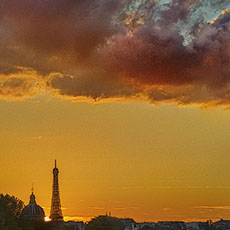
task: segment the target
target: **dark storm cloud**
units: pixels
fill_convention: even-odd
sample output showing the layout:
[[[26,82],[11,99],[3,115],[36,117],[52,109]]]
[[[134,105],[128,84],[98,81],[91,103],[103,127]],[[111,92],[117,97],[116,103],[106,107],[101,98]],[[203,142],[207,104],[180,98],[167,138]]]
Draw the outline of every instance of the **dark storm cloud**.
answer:
[[[100,0],[96,1],[88,0],[71,0],[63,1],[57,0],[53,1],[33,0],[24,0],[20,1],[10,0],[1,1],[0,13],[2,17],[0,29],[1,33],[1,50],[5,55],[1,58],[3,63],[9,61],[15,65],[32,67],[45,74],[52,72],[64,70],[60,66],[60,62],[67,68],[66,71],[78,64],[79,62],[83,62],[88,58],[95,47],[99,44],[104,42],[106,38],[117,32],[116,26],[112,24],[112,18],[115,11],[119,9],[119,1],[115,0]]]
[[[153,29],[142,27],[144,28],[138,30],[133,36],[119,36],[111,41],[109,45],[104,47],[104,54],[108,64],[107,69],[112,71],[118,75],[127,78],[133,79],[138,83],[142,83],[152,85],[177,85],[190,84],[197,80],[198,76],[192,73],[203,59],[193,50],[190,50],[183,45],[183,37],[171,31],[166,31],[159,29]]]
[[[63,96],[72,97],[83,97],[90,98],[96,101],[104,99],[112,99],[114,98],[119,99],[136,96],[138,95],[138,90],[133,89],[130,87],[118,82],[118,81],[114,80],[109,76],[105,76],[104,73],[92,73],[92,76],[88,73],[84,73],[83,75],[75,77],[69,76],[58,76],[51,79],[50,84],[51,87],[60,90],[57,92]]]
[[[217,28],[221,26],[225,26],[226,25],[227,27],[230,21],[230,10],[228,11],[227,11],[223,14],[218,17],[214,24],[215,27]]]
[[[130,99],[142,99],[152,103],[169,102],[180,104],[229,104],[230,74],[230,22],[229,11],[220,12],[230,7],[230,3],[226,0],[219,1],[179,0],[160,1],[145,0],[141,2],[134,0],[125,1],[119,0],[57,0],[53,1],[49,0],[1,0],[0,5],[0,75],[0,81],[5,82],[1,87],[10,88],[9,95],[13,95],[15,82],[7,81],[11,78],[24,79],[17,87],[27,94],[29,88],[30,95],[37,95],[37,89],[48,90],[54,94],[65,98],[76,99],[84,97],[96,100],[125,98]],[[28,77],[23,77],[22,71],[26,73]],[[204,15],[205,10],[212,12]],[[210,5],[213,9],[214,13],[210,10]]]

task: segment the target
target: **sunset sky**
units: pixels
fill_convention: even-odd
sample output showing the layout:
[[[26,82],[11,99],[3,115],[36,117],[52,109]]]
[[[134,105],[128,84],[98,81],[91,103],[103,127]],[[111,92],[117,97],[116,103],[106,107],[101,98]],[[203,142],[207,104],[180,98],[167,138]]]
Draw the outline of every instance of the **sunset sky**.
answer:
[[[60,172],[61,201],[65,219],[89,220],[93,216],[110,212],[117,217],[131,217],[138,221],[181,220],[190,221],[225,218],[230,220],[230,133],[230,0],[65,0],[0,0],[0,189],[0,193],[8,193],[22,199],[27,205],[33,183],[38,204],[42,206],[48,217],[51,202],[52,182],[52,170],[56,158]]]

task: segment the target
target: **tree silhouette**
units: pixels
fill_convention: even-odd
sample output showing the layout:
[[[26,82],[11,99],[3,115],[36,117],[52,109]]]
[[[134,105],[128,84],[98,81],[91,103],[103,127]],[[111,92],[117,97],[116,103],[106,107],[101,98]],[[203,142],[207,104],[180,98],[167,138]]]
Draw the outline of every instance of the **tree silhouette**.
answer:
[[[20,230],[19,223],[20,216],[23,208],[24,207],[24,203],[20,200],[17,198],[13,196],[0,194],[0,229],[3,230]]]
[[[95,218],[94,218],[87,224],[86,229],[87,230],[125,230],[125,227],[123,221],[115,217],[105,216],[99,216]]]

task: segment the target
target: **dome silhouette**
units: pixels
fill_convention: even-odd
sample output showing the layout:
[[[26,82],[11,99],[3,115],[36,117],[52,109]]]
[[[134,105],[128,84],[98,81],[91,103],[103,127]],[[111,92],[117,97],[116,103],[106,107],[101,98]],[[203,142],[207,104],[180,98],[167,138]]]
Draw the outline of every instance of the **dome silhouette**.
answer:
[[[23,209],[22,214],[23,219],[32,220],[40,221],[44,221],[45,214],[43,209],[38,205],[36,203],[35,196],[32,191],[32,193],[30,197],[30,201],[28,205]]]

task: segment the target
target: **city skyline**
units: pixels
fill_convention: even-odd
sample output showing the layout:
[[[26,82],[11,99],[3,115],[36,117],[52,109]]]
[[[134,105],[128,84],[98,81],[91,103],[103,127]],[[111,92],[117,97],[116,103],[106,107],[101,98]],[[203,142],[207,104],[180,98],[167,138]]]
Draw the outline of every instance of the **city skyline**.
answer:
[[[10,115],[12,123],[10,127],[15,133],[13,137],[11,132],[7,134],[7,123],[2,123],[2,130],[6,130],[1,139],[2,153],[1,167],[5,174],[1,181],[1,192],[13,194],[26,202],[32,181],[35,187],[39,203],[43,206],[48,217],[51,197],[52,165],[53,159],[58,159],[61,172],[60,181],[62,201],[65,215],[71,217],[78,216],[82,219],[88,219],[96,215],[111,211],[116,216],[125,217],[132,216],[136,221],[147,220],[165,220],[172,219],[176,220],[217,219],[229,219],[228,202],[228,152],[229,147],[228,136],[222,136],[228,133],[228,112],[221,109],[203,110],[196,108],[176,108],[165,106],[158,108],[140,104],[106,104],[92,105],[85,103],[73,104],[69,102],[46,101],[41,104],[30,102],[0,102],[8,106],[0,115],[8,121]],[[61,107],[73,111],[67,122]],[[34,124],[34,120],[39,120],[40,116],[44,117],[43,123]],[[106,135],[109,130],[113,130],[110,137]],[[148,134],[152,132],[155,133],[154,138]],[[53,117],[54,109],[58,117]],[[15,190],[16,181],[20,182]],[[116,107],[116,116],[112,113]],[[213,141],[214,136],[219,145]],[[13,113],[14,109],[21,113]],[[145,151],[145,155],[141,155],[141,151]],[[88,116],[89,111],[91,115],[89,120]],[[127,117],[133,118],[127,121]],[[123,134],[121,138],[117,134]],[[182,139],[185,145],[181,145]],[[27,161],[32,163],[26,165]],[[138,114],[134,118],[133,114]],[[60,125],[59,121],[64,121]],[[22,121],[19,125],[18,120]],[[90,140],[88,137],[91,132]],[[195,145],[196,149],[191,148]],[[164,136],[164,142],[161,141]],[[14,160],[15,156],[18,160]]]
[[[55,185],[55,183],[58,183],[58,178],[54,179],[59,173],[59,171],[57,167],[57,160],[55,160],[55,166],[53,170],[53,184],[51,204],[51,208],[43,207],[43,208],[48,210],[50,213],[50,217],[48,217],[48,215],[45,216],[44,221],[78,221],[87,222],[96,216],[87,217],[75,216],[62,216],[62,210],[60,202],[59,192],[58,184]],[[155,221],[153,221],[153,219],[144,220],[142,219],[138,221],[141,222],[147,222],[151,223],[155,223],[163,221],[169,222],[171,221],[194,222],[202,222],[204,223],[210,219],[206,219],[208,220],[202,218],[198,219],[189,219],[191,218],[185,219],[177,219],[177,216],[176,219],[155,219]],[[201,206],[193,207],[199,209],[199,208],[208,209],[224,209],[228,210],[230,209],[228,205],[220,206],[207,206],[203,205],[205,206]],[[112,212],[111,211],[107,211],[104,213],[98,213],[97,216],[104,215],[112,216]],[[188,187],[181,187],[181,189],[202,189],[202,187],[192,187],[186,186]],[[223,220],[223,216],[219,216],[214,218],[209,221],[212,221]],[[209,189],[227,189],[229,188],[220,187],[216,187],[210,188],[207,186],[204,188]],[[179,188],[173,187],[163,187],[160,189],[177,189]],[[131,216],[127,217],[128,216],[119,216],[119,218],[129,218],[133,219]],[[34,195],[34,186],[32,183],[32,195]],[[58,194],[58,198],[54,198],[53,196],[57,196],[55,195]],[[168,211],[167,208],[163,208],[167,210],[164,211]],[[58,199],[59,201],[55,200]],[[55,203],[58,202],[58,204]],[[26,201],[25,204],[26,206]]]
[[[53,160],[58,159],[60,172],[59,180],[62,210],[66,219],[88,220],[95,216],[111,212],[115,217],[131,217],[138,221],[182,220],[187,221],[230,219],[230,144],[229,140],[230,116],[230,0],[224,0],[54,0],[0,0],[0,182],[0,193],[14,195],[24,201],[28,201],[28,192],[34,182],[37,202],[42,205],[48,218],[50,209]]]

